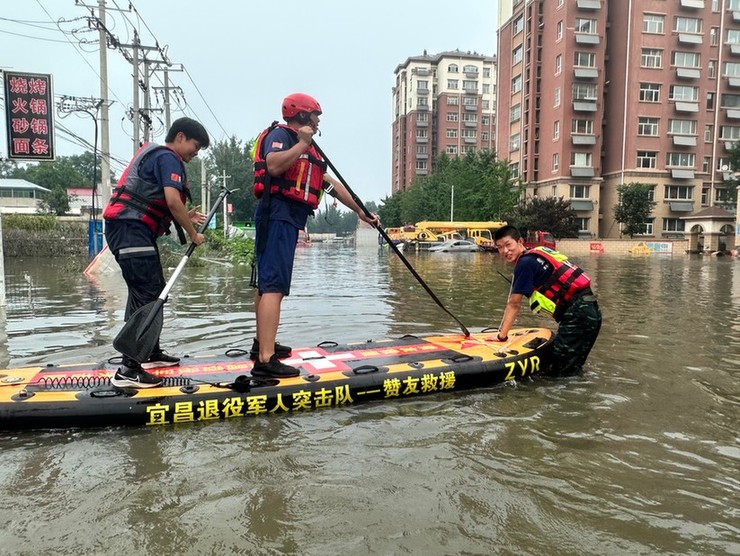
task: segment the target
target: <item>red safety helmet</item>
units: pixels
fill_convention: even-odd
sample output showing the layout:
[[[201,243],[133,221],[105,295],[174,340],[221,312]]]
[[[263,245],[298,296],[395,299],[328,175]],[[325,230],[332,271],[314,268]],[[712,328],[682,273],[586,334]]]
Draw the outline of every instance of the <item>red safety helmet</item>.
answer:
[[[293,93],[284,98],[282,105],[282,115],[284,119],[294,118],[299,112],[313,113],[314,112],[323,113],[317,100],[309,95],[302,93]]]

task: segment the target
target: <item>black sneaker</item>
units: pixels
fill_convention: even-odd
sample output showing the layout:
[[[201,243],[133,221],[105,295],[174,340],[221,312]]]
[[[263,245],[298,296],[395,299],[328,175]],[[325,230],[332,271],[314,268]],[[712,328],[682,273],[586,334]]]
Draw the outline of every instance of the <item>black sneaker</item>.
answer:
[[[254,376],[263,377],[286,378],[299,376],[300,372],[298,369],[283,363],[279,359],[277,354],[274,354],[267,363],[256,361],[250,373]]]
[[[151,355],[148,360],[142,363],[142,368],[147,369],[163,367],[177,366],[180,362],[180,358],[168,354],[162,351],[156,352]]]
[[[281,344],[276,341],[274,348],[275,354],[280,358],[286,358],[290,356],[292,352],[292,348],[289,346]],[[253,344],[250,351],[250,359],[254,361],[258,360],[259,354],[259,343],[257,339],[254,339]]]
[[[147,372],[141,368],[136,368],[123,366],[119,368],[111,379],[111,385],[120,388],[148,388],[160,386],[164,380],[152,374]]]

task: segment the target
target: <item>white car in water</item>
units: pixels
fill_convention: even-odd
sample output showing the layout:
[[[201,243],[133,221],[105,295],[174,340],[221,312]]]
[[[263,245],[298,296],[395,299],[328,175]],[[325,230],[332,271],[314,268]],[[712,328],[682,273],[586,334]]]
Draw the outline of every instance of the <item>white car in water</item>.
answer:
[[[462,239],[452,239],[439,244],[433,245],[427,249],[431,252],[476,252],[484,250],[475,243],[471,241]]]

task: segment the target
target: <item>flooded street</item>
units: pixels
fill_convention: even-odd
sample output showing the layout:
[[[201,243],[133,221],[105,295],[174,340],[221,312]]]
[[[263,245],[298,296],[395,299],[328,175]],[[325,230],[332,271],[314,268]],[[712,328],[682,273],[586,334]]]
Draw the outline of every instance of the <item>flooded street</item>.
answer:
[[[573,258],[591,275],[605,321],[582,377],[554,380],[539,379],[500,387],[281,416],[265,416],[163,427],[0,433],[0,554],[575,554],[740,554],[740,259],[680,256],[591,256]],[[292,294],[283,304],[279,341],[294,346],[315,345],[322,341],[357,342],[406,334],[459,331],[456,323],[434,303],[397,256],[375,248],[317,245],[298,251]],[[92,282],[60,260],[6,260],[7,307],[0,309],[0,367],[108,359],[115,356],[110,343],[122,325],[126,291],[119,274],[102,276]],[[162,346],[175,355],[213,353],[250,346],[255,328],[250,269],[211,261],[205,268],[186,267],[166,306]],[[450,311],[471,329],[499,325],[510,285],[495,270],[511,271],[492,253],[405,253],[412,264]],[[522,312],[517,325],[554,327],[554,322]]]

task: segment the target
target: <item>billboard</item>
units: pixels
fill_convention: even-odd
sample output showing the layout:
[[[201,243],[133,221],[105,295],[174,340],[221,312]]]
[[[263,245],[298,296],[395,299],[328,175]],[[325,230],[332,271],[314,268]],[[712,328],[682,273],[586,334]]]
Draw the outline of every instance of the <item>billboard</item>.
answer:
[[[4,71],[5,108],[8,145],[8,158],[14,160],[54,160],[54,110],[51,75]]]

